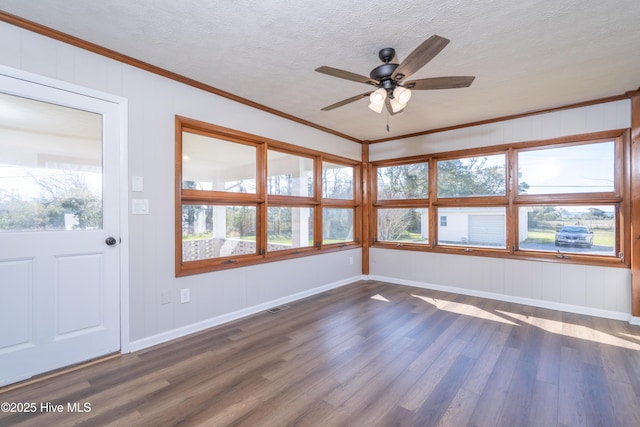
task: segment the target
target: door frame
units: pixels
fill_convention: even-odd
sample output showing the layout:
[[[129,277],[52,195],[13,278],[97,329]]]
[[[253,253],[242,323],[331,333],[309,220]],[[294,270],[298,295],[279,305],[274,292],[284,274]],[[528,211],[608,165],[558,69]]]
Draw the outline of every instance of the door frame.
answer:
[[[120,270],[119,280],[120,302],[120,354],[130,353],[129,268],[128,190],[128,99],[123,97],[103,92],[17,69],[5,66],[0,64],[0,74],[9,77],[32,83],[50,87],[56,89],[106,101],[117,105],[120,125],[119,143],[118,211],[120,234],[120,242],[119,246],[120,254],[119,260]]]

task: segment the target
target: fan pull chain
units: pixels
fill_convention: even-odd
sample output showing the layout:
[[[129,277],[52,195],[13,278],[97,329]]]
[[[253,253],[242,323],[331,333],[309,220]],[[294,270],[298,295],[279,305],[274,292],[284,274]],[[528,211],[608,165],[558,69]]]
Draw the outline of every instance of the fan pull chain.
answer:
[[[389,119],[390,114],[389,113],[387,109],[386,119],[387,117],[386,129],[388,133],[390,132]]]

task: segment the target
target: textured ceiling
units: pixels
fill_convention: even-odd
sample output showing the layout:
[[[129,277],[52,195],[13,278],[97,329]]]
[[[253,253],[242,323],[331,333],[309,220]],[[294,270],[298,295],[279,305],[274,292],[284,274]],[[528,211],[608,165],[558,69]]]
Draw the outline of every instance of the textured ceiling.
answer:
[[[233,94],[358,139],[374,140],[623,94],[640,86],[640,35],[640,0],[531,0],[516,2],[509,0],[478,1],[472,0],[405,1],[355,0],[292,1],[288,0],[112,0],[108,1],[66,0],[1,0],[0,10],[13,14],[204,83]],[[470,88],[443,90],[415,91],[404,113],[390,117],[370,111],[364,99],[326,113],[320,108],[369,90],[370,86],[313,72],[316,67],[326,65],[364,75],[380,63],[376,53],[383,47],[395,48],[400,61],[432,33],[450,39],[451,43],[433,60],[409,79],[454,75],[476,75],[476,79]]]

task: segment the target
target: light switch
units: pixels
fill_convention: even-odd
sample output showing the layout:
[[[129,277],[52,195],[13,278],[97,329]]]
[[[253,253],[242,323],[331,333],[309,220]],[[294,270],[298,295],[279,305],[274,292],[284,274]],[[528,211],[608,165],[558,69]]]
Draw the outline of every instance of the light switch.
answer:
[[[142,215],[149,214],[149,203],[148,199],[132,199],[132,214],[137,215]]]
[[[144,187],[143,178],[142,176],[132,176],[132,180],[131,191],[136,192],[140,192],[144,191]]]

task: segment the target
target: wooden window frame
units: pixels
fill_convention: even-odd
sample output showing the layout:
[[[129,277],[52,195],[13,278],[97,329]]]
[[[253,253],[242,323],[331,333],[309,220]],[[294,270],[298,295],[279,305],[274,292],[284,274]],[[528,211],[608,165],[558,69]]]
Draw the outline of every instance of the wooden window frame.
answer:
[[[361,162],[271,139],[176,115],[175,120],[175,271],[176,277],[228,269],[353,248],[361,246]],[[182,189],[182,132],[186,132],[256,147],[256,193],[238,193],[230,192],[186,189]],[[189,261],[182,261],[182,205],[200,205],[216,206],[235,205],[256,207],[256,253]],[[267,251],[267,213],[269,207],[308,207],[314,210],[314,247],[293,248],[275,251]],[[267,194],[267,170],[269,149],[297,156],[311,158],[314,162],[314,196],[308,197]],[[354,241],[327,245],[322,245],[322,209],[328,207],[351,207],[354,211]],[[354,167],[354,200],[322,199],[322,161]]]
[[[583,134],[545,140],[523,142],[493,146],[370,162],[371,168],[369,184],[371,191],[371,218],[369,222],[372,247],[494,257],[621,267],[628,267],[630,255],[630,174],[629,170],[630,146],[630,133],[627,128],[608,131]],[[518,248],[518,207],[540,205],[615,205],[616,234],[615,253],[622,253],[623,257],[572,253],[559,257],[553,252],[523,250]],[[615,187],[613,192],[601,193],[577,193],[554,195],[535,195],[517,194],[518,179],[512,171],[517,171],[517,154],[521,151],[549,148],[556,148],[596,143],[607,141],[615,141]],[[444,198],[437,197],[437,161],[486,156],[496,154],[505,154],[505,196],[479,196]],[[460,245],[438,245],[439,207],[504,207],[506,211],[506,248],[490,248]],[[417,200],[377,200],[377,168],[429,161],[429,198]],[[377,208],[399,208],[404,207],[429,208],[429,243],[405,243],[377,241]]]
[[[371,207],[372,217],[370,221],[371,233],[371,242],[372,246],[402,248],[419,250],[425,247],[432,247],[433,237],[432,227],[431,210],[429,212],[428,243],[403,242],[395,241],[378,241],[378,209],[403,208],[431,208],[433,169],[433,163],[429,156],[412,156],[404,158],[370,162],[371,172],[370,176],[371,180],[369,186],[371,190]],[[377,183],[378,169],[385,167],[401,166],[418,163],[428,163],[428,187],[427,198],[403,199],[378,199]]]
[[[318,216],[314,218],[314,223],[318,228],[318,234],[319,242],[315,241],[319,248],[347,248],[361,245],[362,213],[362,187],[361,180],[362,172],[361,162],[342,158],[324,153],[317,165],[318,171],[319,172],[317,182],[321,202],[317,212]],[[353,241],[347,242],[331,243],[327,244],[323,242],[322,227],[324,208],[349,208],[353,209],[354,226]],[[340,165],[353,168],[353,199],[347,199],[325,198],[322,191],[322,174],[324,162]]]

